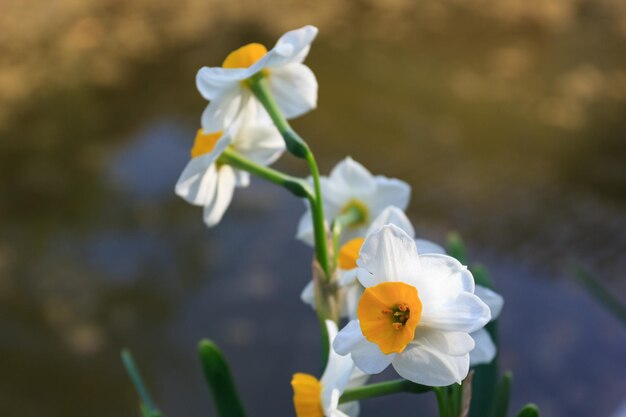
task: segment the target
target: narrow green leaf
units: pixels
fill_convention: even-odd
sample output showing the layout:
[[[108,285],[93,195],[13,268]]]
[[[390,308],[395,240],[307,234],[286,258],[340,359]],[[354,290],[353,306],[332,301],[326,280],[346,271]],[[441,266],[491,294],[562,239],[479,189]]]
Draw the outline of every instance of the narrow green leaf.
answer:
[[[497,320],[489,323],[485,326],[497,348],[496,356],[492,362],[488,364],[484,364],[474,367],[475,373],[472,386],[472,401],[470,407],[469,417],[485,417],[491,408],[498,383],[499,373],[498,358],[499,360],[499,349],[497,325]],[[481,285],[492,289],[491,279],[486,269],[479,264],[476,264],[470,268],[477,285]]]
[[[578,283],[602,305],[618,319],[622,321],[622,323],[626,324],[626,306],[604,287],[597,278],[596,278],[588,272],[580,268],[575,268],[572,273]]]
[[[507,417],[508,405],[509,405],[510,391],[512,383],[512,376],[511,372],[506,372],[503,377],[497,389],[492,408],[491,417]]]
[[[473,275],[476,285],[478,285],[492,289],[493,289],[493,284],[491,279],[486,269],[482,264],[476,263],[470,269]]]
[[[447,387],[434,387],[433,390],[436,396],[438,407],[439,417],[449,417],[449,410],[448,395],[448,391]]]
[[[450,232],[447,237],[447,250],[450,256],[455,258],[464,265],[468,265],[468,259],[464,243],[460,235],[455,232]]]
[[[161,417],[161,414],[154,404],[145,385],[131,353],[128,349],[123,349],[121,353],[122,361],[139,397],[141,398],[140,409],[142,417]]]
[[[216,411],[220,417],[245,417],[245,413],[235,388],[228,365],[219,348],[212,342],[206,339],[199,342],[199,353],[201,362],[205,377],[211,392]]]
[[[452,417],[459,417],[461,406],[462,398],[461,400],[462,392],[462,386],[458,384],[453,384],[448,387],[448,401],[450,405],[449,415]]]
[[[517,417],[539,417],[539,411],[538,407],[534,404],[531,403],[526,405],[518,412]]]

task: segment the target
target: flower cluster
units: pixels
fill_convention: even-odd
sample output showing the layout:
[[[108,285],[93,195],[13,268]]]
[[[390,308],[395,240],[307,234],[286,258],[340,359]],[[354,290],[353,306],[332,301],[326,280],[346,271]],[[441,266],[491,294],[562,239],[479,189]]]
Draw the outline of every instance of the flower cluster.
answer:
[[[248,187],[251,173],[281,186],[305,200],[307,209],[297,227],[296,238],[315,248],[315,264],[313,276],[302,292],[302,300],[313,308],[325,326],[326,366],[321,378],[298,372],[292,378],[295,411],[299,417],[356,416],[360,410],[358,402],[342,396],[348,391],[356,392],[367,383],[369,375],[380,373],[390,365],[406,381],[426,387],[441,387],[463,383],[472,366],[493,362],[497,347],[484,326],[499,315],[503,299],[490,289],[476,284],[471,271],[436,243],[416,238],[416,233],[405,213],[411,194],[411,187],[402,180],[373,175],[361,164],[349,157],[338,163],[328,176],[320,176],[310,147],[293,131],[287,120],[313,110],[317,104],[317,82],[314,74],[303,62],[317,33],[317,28],[307,26],[283,35],[271,51],[256,43],[241,47],[227,56],[221,67],[202,68],[197,74],[197,89],[209,103],[201,118],[201,125],[191,150],[191,157],[176,186],[176,193],[190,203],[204,208],[204,221],[209,227],[218,224],[230,204],[235,187]],[[270,167],[286,150],[309,163],[311,175],[308,179],[292,177]]]

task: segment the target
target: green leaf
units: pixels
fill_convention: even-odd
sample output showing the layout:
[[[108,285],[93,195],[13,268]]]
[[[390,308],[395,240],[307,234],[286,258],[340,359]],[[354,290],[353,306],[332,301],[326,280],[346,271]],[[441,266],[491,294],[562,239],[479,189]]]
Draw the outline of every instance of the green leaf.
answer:
[[[448,399],[448,387],[433,387],[433,390],[436,396],[438,407],[439,417],[448,417],[449,415],[450,405]]]
[[[518,412],[517,417],[539,417],[539,412],[538,407],[534,404],[531,403],[526,405]]]
[[[139,371],[129,350],[125,349],[121,352],[122,361],[139,397],[141,398],[140,409],[142,417],[162,417],[162,415],[154,404],[144,383]]]
[[[470,269],[473,275],[476,284],[493,290],[493,284],[491,279],[486,269],[482,264],[476,263]]]
[[[498,365],[499,351],[497,324],[497,320],[489,323],[485,326],[498,350],[494,359],[491,363],[479,365],[474,368],[475,372],[472,387],[472,401],[470,407],[469,417],[485,417],[491,408],[498,383],[499,375],[499,367]],[[488,273],[484,267],[479,264],[476,264],[470,268],[477,285],[481,285],[492,289],[491,280]]]
[[[506,372],[503,377],[497,389],[492,408],[491,417],[506,417],[508,409],[510,394],[511,387],[512,383],[512,376],[511,372]]]
[[[586,271],[580,268],[575,268],[572,273],[575,278],[581,286],[586,289],[588,293],[592,295],[595,299],[618,319],[622,321],[622,323],[626,324],[626,306],[601,284],[598,279]]]
[[[451,417],[459,417],[461,408],[462,396],[462,385],[457,384],[453,384],[446,388],[448,388],[449,413]]]
[[[455,258],[464,265],[468,265],[468,259],[464,243],[460,235],[455,232],[450,232],[447,237],[447,250],[450,256]]]
[[[211,392],[216,411],[220,417],[245,417],[245,413],[235,388],[228,365],[223,355],[218,347],[212,342],[206,339],[199,342],[199,353],[201,362],[205,377]]]

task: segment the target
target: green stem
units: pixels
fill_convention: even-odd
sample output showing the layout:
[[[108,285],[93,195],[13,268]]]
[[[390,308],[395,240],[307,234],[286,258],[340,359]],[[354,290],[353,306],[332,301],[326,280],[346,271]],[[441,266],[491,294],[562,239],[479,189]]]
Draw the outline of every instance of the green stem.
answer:
[[[382,396],[399,393],[423,393],[431,391],[432,387],[417,384],[407,380],[401,379],[390,381],[367,385],[361,387],[346,389],[340,399],[339,404],[364,399]]]
[[[319,171],[312,152],[308,152],[306,159],[309,164],[310,170],[312,175],[315,195],[315,200],[311,202],[312,218],[313,218],[316,252],[316,256],[325,274],[326,281],[330,281],[331,277],[331,267],[329,257],[327,236],[322,195]]]
[[[310,199],[314,229],[316,257],[322,268],[326,276],[326,280],[330,280],[331,274],[331,266],[329,258],[326,228],[324,219],[323,204],[318,167],[312,152],[306,143],[292,128],[282,113],[271,92],[265,76],[260,72],[250,77],[246,82],[247,85],[264,107],[272,120],[283,137],[288,151],[297,157],[305,159],[309,166],[313,180],[315,199]]]
[[[249,78],[246,82],[247,85],[264,107],[284,139],[289,152],[300,158],[306,159],[308,154],[310,154],[310,149],[304,140],[293,130],[288,122],[283,115],[271,92],[265,76],[260,72]]]
[[[436,397],[438,406],[439,416],[442,417],[448,417],[447,391],[447,387],[435,387],[434,390]]]
[[[306,198],[310,201],[315,198],[308,184],[302,179],[285,174],[277,170],[258,164],[242,155],[233,149],[227,148],[222,154],[218,161],[221,163],[227,164],[250,173],[285,188],[298,197]]]
[[[356,224],[364,220],[363,212],[358,209],[359,208],[353,206],[349,206],[347,210],[336,217],[333,221],[331,228],[334,250],[335,260],[335,264],[337,264],[340,249],[339,245],[339,241],[340,235],[343,229],[353,224]]]
[[[148,391],[143,382],[142,378],[138,369],[129,350],[123,349],[121,355],[122,361],[131,380],[143,404],[148,410],[150,414],[158,413],[158,410],[153,403]]]

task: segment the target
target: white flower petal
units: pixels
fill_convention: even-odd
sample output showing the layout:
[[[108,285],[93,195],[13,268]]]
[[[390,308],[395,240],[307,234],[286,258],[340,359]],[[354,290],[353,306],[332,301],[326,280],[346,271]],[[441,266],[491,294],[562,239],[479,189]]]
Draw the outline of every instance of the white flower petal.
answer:
[[[317,107],[318,84],[315,76],[311,70],[306,66],[302,64],[290,64],[282,67],[273,69],[271,75],[268,79],[269,86],[279,107],[286,118],[290,119],[301,115]]]
[[[445,255],[446,253],[445,249],[439,245],[431,241],[423,239],[416,239],[415,241],[418,254],[422,255],[423,254],[440,254]]]
[[[404,231],[413,238],[415,237],[415,231],[410,221],[402,209],[392,205],[389,205],[378,215],[371,224],[368,230],[367,235],[375,232],[387,224],[393,224]],[[420,251],[418,246],[418,253],[422,253]]]
[[[268,125],[258,125],[254,126],[247,126],[240,129],[233,140],[233,146],[236,150],[249,159],[259,164],[266,166],[272,164],[281,156],[285,149],[285,145],[282,137],[274,126]]]
[[[300,297],[302,301],[306,304],[310,305],[311,307],[315,308],[315,296],[314,285],[312,281],[310,281],[304,288],[301,293]]]
[[[435,329],[420,327],[416,329],[414,341],[419,344],[430,346],[447,355],[460,356],[470,353],[475,346],[475,342],[471,335],[465,332],[456,332],[442,331]]]
[[[177,182],[175,189],[176,194],[192,204],[203,206],[212,202],[215,195],[217,184],[217,172],[213,164],[230,143],[230,135],[224,135],[218,141],[212,151],[191,159],[183,171]]]
[[[311,246],[315,245],[314,244],[314,231],[312,219],[311,215],[311,211],[312,210],[308,209],[301,218],[298,225],[296,236],[297,239]]]
[[[357,320],[351,320],[348,324],[339,331],[332,345],[333,349],[340,355],[347,355],[361,343],[365,339],[361,331],[359,323]]]
[[[340,355],[344,355],[351,354],[352,359],[357,367],[367,374],[376,374],[382,372],[392,361],[396,354],[386,355],[382,353],[377,345],[366,340],[361,331],[358,320],[352,320],[339,332],[333,343],[333,349]]]
[[[371,376],[365,373],[357,367],[355,366],[353,369],[347,388],[353,388],[362,386],[366,384],[370,377]]]
[[[235,187],[235,175],[233,170],[229,165],[224,165],[219,168],[217,189],[215,199],[209,204],[204,207],[204,221],[206,225],[210,227],[216,225],[222,218],[232,199]]]
[[[211,101],[216,99],[231,90],[238,87],[240,81],[248,77],[246,69],[227,69],[219,67],[203,67],[198,72],[196,76],[196,86],[200,93],[206,100]]]
[[[483,327],[490,319],[490,312],[488,306],[484,303],[474,294],[467,292],[463,292],[458,294],[456,298],[447,300],[445,303],[433,306],[427,298],[422,298],[423,307],[420,325],[426,326],[443,330],[462,332],[473,332]],[[425,313],[425,306],[430,306]]]
[[[201,118],[201,125],[204,130],[210,132],[224,131],[232,125],[240,114],[241,110],[246,107],[250,98],[250,94],[238,86],[236,86],[227,91],[222,95],[211,101],[204,111]]]
[[[330,174],[328,184],[329,191],[346,195],[359,196],[368,195],[376,191],[376,183],[371,173],[361,164],[349,157],[347,157],[333,168]]]
[[[249,186],[250,182],[250,175],[248,172],[237,169],[234,169],[236,187],[244,188]]]
[[[404,210],[406,209],[409,203],[411,194],[411,187],[406,182],[396,179],[389,178],[382,176],[376,176],[375,180],[377,187],[374,200],[370,203],[372,212],[379,213],[388,206],[392,205]]]
[[[323,194],[324,206],[326,217],[333,220],[340,212],[343,207],[353,198],[353,191],[342,182],[336,185],[336,181],[331,178],[322,176],[320,179],[320,184]],[[311,177],[308,177],[309,183],[313,183]]]
[[[279,39],[274,47],[268,53],[268,60],[266,64],[267,68],[274,68],[293,63],[302,63],[308,54],[310,47],[318,32],[318,28],[308,25],[299,29],[290,31],[286,33]]]
[[[362,295],[364,290],[362,286],[358,282],[354,282],[354,283],[348,286],[342,288],[343,293],[342,298],[343,302],[341,312],[341,317],[346,317],[351,320],[356,319],[357,317],[357,313],[358,303]]]
[[[470,353],[470,364],[473,366],[481,364],[488,364],[496,357],[496,347],[487,330],[483,328],[471,334],[471,336],[475,342],[475,348]]]
[[[351,416],[346,414],[342,411],[339,409],[333,409],[335,410],[330,410],[328,416],[331,417],[351,417]]]
[[[333,409],[337,408],[338,398],[345,389],[352,374],[355,365],[349,355],[343,356],[336,353],[333,349],[332,344],[337,335],[337,326],[332,320],[326,320],[325,323],[329,340],[331,344],[326,368],[320,380],[322,387],[322,395],[323,407],[326,409]]]
[[[339,285],[343,287],[348,286],[357,282],[357,268],[354,268],[349,270],[345,270],[339,269]]]
[[[346,403],[339,405],[339,406],[338,410],[344,413],[345,416],[352,417],[356,417],[359,415],[360,411],[360,405],[358,401],[353,401],[351,402]]]
[[[351,353],[352,359],[357,367],[358,367],[364,372],[370,374],[378,374],[388,367],[392,362],[396,356],[396,353],[385,355],[376,344],[365,340],[355,348]]]
[[[444,334],[443,339],[447,342],[442,344],[442,340],[423,337],[412,342],[393,360],[392,365],[401,377],[417,383],[430,386],[446,386],[455,383],[460,383],[466,377],[469,370],[469,353],[459,356],[446,353],[445,350],[457,342],[458,336],[451,336],[448,341],[449,334]]]
[[[475,293],[489,308],[491,312],[491,320],[494,320],[498,318],[500,314],[503,307],[504,301],[503,297],[491,290],[485,287],[476,284]]]
[[[359,280],[363,286],[368,287],[387,281],[399,281],[411,283],[415,276],[420,273],[420,263],[415,246],[414,240],[401,229],[393,225],[387,225],[366,238],[360,250],[360,258],[356,261],[359,267],[358,276]],[[364,269],[369,273],[362,273]]]
[[[445,303],[449,300],[453,299],[461,292],[474,293],[474,280],[470,271],[463,265],[454,258],[449,256],[440,254],[427,253],[419,256],[420,263],[422,268],[416,280],[420,298],[428,301],[424,306],[423,314],[429,315],[430,308]]]

